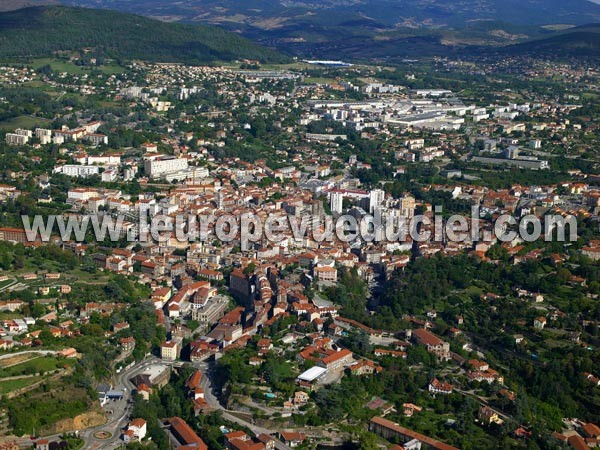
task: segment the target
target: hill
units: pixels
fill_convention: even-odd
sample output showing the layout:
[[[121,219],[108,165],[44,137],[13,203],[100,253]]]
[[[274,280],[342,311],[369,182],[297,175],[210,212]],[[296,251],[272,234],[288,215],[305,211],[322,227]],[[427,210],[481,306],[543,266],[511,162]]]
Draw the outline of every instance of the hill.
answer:
[[[46,5],[53,4],[58,4],[58,0],[3,0],[0,4],[0,11],[9,11],[29,7]]]
[[[552,34],[541,26],[562,24],[577,25],[600,21],[600,6],[587,0],[471,0],[211,0],[182,0],[175,2],[167,0],[60,0],[64,3],[136,12],[166,21],[199,22],[218,25],[255,41],[302,57],[344,59],[393,59],[454,53],[466,47],[474,46],[484,49],[490,46],[507,45]]]
[[[575,57],[600,58],[600,24],[593,24],[584,26],[575,27],[543,39],[531,40],[503,48],[502,51],[512,55],[533,55],[549,57]]]
[[[62,0],[63,3],[132,11],[156,17],[191,20],[202,20],[251,26],[263,29],[281,28],[312,17],[315,23],[326,21],[330,25],[339,25],[346,21],[371,20],[391,27],[402,24],[430,26],[463,26],[471,21],[493,20],[525,25],[540,25],[560,23],[583,24],[600,20],[600,6],[587,0],[479,0],[475,2],[471,0],[275,0],[182,0],[175,2],[168,0]]]
[[[139,59],[148,61],[202,63],[220,60],[251,59],[266,62],[279,62],[287,60],[285,56],[218,27],[189,24],[168,23],[148,18],[121,12],[59,6],[41,6],[0,13],[0,57],[26,57],[47,56],[57,51],[78,50],[84,48],[92,48],[99,55],[123,59]]]

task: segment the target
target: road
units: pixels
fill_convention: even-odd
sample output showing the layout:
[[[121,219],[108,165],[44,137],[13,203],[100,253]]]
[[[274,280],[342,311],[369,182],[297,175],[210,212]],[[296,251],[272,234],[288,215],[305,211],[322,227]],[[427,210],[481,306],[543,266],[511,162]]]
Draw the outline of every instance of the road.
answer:
[[[84,449],[89,450],[114,450],[124,444],[120,438],[122,429],[128,424],[133,405],[132,394],[136,387],[129,380],[141,373],[149,366],[153,364],[162,363],[161,359],[151,356],[128,369],[115,376],[113,389],[125,391],[123,400],[111,401],[105,405],[105,410],[113,410],[112,417],[104,424],[79,431],[79,435],[84,441]],[[234,415],[235,411],[229,410],[222,406],[214,394],[210,376],[212,371],[207,362],[193,364],[193,366],[202,370],[204,374],[202,381],[202,386],[204,390],[205,398],[211,408],[221,411],[223,418],[231,422],[236,423],[251,430],[255,435],[264,434],[275,436],[277,432],[257,425]],[[292,450],[289,446],[274,437],[276,450]],[[111,437],[107,439],[97,439],[93,434],[103,431],[110,433]],[[37,439],[44,438],[51,441],[60,439],[60,434],[46,436],[38,436]],[[16,440],[23,446],[31,445],[32,441],[26,438]],[[55,352],[47,351],[34,352],[28,351],[19,353],[37,353],[50,354]],[[13,356],[19,354],[16,353],[4,356]]]
[[[120,438],[121,430],[128,424],[133,404],[132,393],[136,387],[129,380],[145,370],[149,366],[161,362],[157,357],[150,357],[140,362],[128,369],[115,376],[113,389],[124,391],[124,399],[109,402],[104,409],[113,411],[112,418],[105,424],[95,427],[86,429],[80,432],[80,437],[85,440],[84,448],[94,450],[110,450],[115,449],[123,444]],[[94,433],[99,433],[97,432],[104,431],[111,433],[111,438],[103,440],[94,437]]]
[[[204,391],[204,396],[209,406],[214,409],[221,411],[223,418],[231,422],[236,423],[251,430],[256,435],[262,434],[275,435],[276,431],[264,428],[242,419],[232,414],[235,411],[231,411],[222,406],[214,394],[210,378],[212,371],[208,363],[203,362],[196,365],[196,367],[200,368],[204,375],[201,384]],[[275,441],[275,447],[279,450],[290,450],[292,449],[278,439],[274,437]]]
[[[28,351],[23,351],[14,353],[10,353],[0,356],[0,360],[4,359],[8,359],[16,356],[30,354],[37,354],[41,356],[50,355],[54,355],[58,353],[56,351],[48,350],[30,350]]]

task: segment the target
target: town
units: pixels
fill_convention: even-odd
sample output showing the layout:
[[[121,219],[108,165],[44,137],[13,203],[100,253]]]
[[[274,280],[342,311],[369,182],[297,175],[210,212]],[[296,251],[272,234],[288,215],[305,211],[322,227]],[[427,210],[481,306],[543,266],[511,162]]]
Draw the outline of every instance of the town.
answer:
[[[575,64],[552,64],[536,59],[473,63],[439,58],[395,68],[371,65],[298,62],[261,68],[257,61],[207,66],[132,61],[117,71],[85,54],[72,54],[44,64],[0,67],[1,159],[0,182],[0,449],[86,448],[229,449],[352,448],[373,449],[594,448],[600,440],[599,296],[600,292],[600,176],[598,172],[598,68]],[[381,229],[373,230],[374,239],[317,239],[314,229],[283,229],[276,241],[265,235],[246,243],[239,232],[221,240],[214,224],[200,240],[154,239],[142,225],[157,217],[242,217],[249,214],[259,219],[362,218],[371,215],[431,219],[419,231],[432,231],[427,239],[383,239]],[[57,226],[45,238],[28,236],[22,217],[121,218],[100,240],[88,229],[81,239],[63,237]],[[505,240],[492,233],[501,215],[547,222],[550,215],[564,219],[566,230],[550,227],[540,240],[527,239],[528,229]],[[448,224],[440,236],[434,228],[436,214]],[[458,214],[467,228],[449,221]],[[536,80],[552,80],[553,90]],[[454,231],[466,233],[463,239],[453,239]]]

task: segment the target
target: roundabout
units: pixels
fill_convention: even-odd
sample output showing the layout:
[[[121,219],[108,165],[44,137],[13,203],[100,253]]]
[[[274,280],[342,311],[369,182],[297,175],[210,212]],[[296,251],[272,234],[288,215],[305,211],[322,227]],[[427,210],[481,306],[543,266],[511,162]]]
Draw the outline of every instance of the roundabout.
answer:
[[[93,432],[93,436],[95,439],[102,440],[106,440],[111,438],[112,437],[112,433],[109,433],[111,432],[101,430],[94,433]]]

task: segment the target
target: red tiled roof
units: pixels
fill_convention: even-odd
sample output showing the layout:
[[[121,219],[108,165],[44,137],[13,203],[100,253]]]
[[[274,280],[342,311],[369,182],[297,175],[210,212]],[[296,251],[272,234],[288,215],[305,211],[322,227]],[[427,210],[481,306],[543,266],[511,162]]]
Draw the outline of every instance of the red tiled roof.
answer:
[[[389,429],[403,435],[419,441],[436,450],[459,450],[457,448],[411,430],[403,427],[395,423],[381,417],[374,417],[371,422]]]

